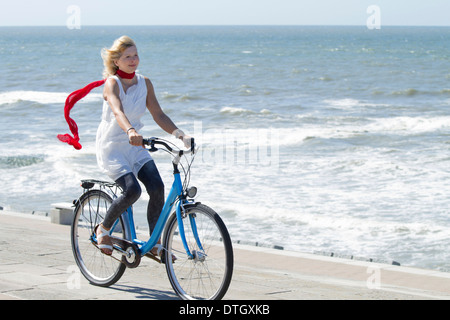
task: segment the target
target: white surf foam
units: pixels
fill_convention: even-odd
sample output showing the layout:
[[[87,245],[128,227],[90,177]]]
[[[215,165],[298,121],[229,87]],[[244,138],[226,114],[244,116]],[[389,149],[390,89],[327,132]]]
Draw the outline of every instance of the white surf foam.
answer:
[[[22,101],[30,101],[37,102],[43,104],[52,104],[59,103],[64,104],[65,101],[69,93],[65,92],[56,92],[34,91],[22,91],[12,91],[4,92],[0,93],[0,105],[5,104],[10,104]],[[102,94],[98,93],[90,93],[78,103],[97,101],[102,99]]]

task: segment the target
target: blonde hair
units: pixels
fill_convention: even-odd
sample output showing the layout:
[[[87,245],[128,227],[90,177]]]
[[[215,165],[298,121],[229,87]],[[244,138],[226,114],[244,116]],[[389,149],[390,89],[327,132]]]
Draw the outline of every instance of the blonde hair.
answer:
[[[107,49],[108,48],[102,48],[101,55],[103,60],[104,68],[103,75],[105,79],[112,75],[116,74],[118,68],[115,64],[114,61],[119,59],[125,50],[130,47],[136,46],[134,41],[128,36],[125,35],[115,40],[111,48]]]

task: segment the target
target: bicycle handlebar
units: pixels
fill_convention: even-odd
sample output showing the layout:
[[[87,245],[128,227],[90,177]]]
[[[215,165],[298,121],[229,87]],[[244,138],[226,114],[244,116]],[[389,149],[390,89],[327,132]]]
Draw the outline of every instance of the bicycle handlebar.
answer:
[[[143,140],[143,144],[151,147],[152,148],[148,149],[151,153],[152,152],[159,150],[155,147],[155,144],[163,145],[167,150],[173,154],[177,155],[180,157],[184,154],[193,154],[195,151],[195,147],[194,138],[191,138],[191,149],[189,150],[175,150],[165,142],[164,141],[160,141],[159,138],[153,137],[149,138],[144,138]]]

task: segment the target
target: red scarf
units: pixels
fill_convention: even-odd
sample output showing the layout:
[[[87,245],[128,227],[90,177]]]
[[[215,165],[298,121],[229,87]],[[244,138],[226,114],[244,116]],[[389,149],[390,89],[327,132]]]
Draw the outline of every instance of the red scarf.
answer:
[[[78,150],[82,148],[81,144],[79,142],[78,128],[76,123],[70,116],[70,112],[73,107],[77,102],[88,94],[91,90],[104,84],[106,79],[102,80],[96,81],[89,84],[83,88],[75,91],[70,94],[67,98],[65,104],[64,111],[64,115],[66,120],[73,135],[73,138],[71,135],[67,134],[62,135],[62,134],[57,135],[57,138],[61,141],[73,146],[74,148]],[[128,79],[132,79],[136,73],[129,74],[124,72],[118,69],[116,74],[123,78]]]
[[[116,74],[122,78],[127,79],[133,79],[135,75],[135,72],[131,73],[127,73],[122,71],[123,70],[118,69],[116,72]]]

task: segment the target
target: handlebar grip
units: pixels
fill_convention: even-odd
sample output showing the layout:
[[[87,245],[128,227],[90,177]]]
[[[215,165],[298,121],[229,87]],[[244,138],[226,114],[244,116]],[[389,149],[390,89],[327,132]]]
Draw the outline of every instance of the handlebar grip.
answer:
[[[150,137],[152,138],[143,138],[143,144],[146,145],[150,146],[152,143],[153,141],[153,143],[158,139],[154,137]]]
[[[153,137],[151,138],[143,138],[143,145],[146,145],[152,147],[148,150],[151,152],[159,150],[155,148],[155,144],[163,145],[169,152],[173,152],[174,151],[167,143],[163,141],[159,141],[158,138]],[[195,142],[194,138],[191,138],[191,147],[189,151],[193,154],[195,151]],[[178,150],[180,156],[185,152],[188,150],[182,151],[184,150]]]

